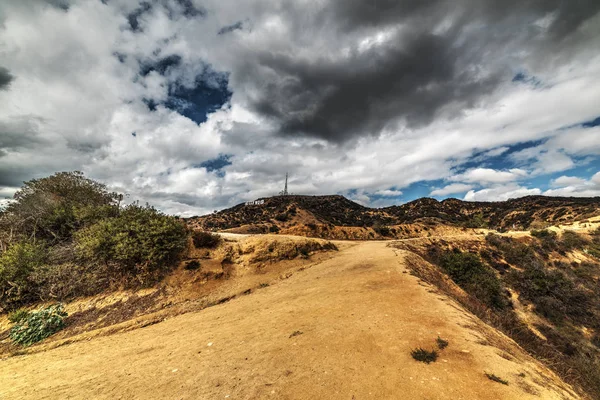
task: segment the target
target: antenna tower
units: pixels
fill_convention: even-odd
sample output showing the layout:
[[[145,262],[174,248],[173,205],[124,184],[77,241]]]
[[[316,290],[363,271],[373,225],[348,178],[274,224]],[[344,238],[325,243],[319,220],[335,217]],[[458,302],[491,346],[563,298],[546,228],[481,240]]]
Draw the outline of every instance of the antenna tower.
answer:
[[[284,196],[288,196],[288,173],[286,172],[285,184],[284,189],[281,193],[280,191],[280,195]]]

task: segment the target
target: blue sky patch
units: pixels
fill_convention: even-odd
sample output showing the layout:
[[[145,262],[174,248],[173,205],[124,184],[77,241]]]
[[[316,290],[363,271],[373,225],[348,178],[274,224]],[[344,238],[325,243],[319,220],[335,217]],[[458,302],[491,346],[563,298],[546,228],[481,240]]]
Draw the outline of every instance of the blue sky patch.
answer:
[[[205,122],[209,114],[219,109],[230,100],[232,94],[228,88],[228,74],[224,73],[217,73],[211,71],[197,76],[194,87],[190,88],[180,85],[174,84],[169,87],[169,97],[165,103],[166,107],[179,113],[189,118],[198,124]]]
[[[206,168],[207,172],[211,172],[215,171],[220,170],[226,166],[233,164],[230,160],[233,155],[225,154],[220,154],[217,158],[205,161],[198,165],[196,165],[193,167]]]
[[[582,126],[586,128],[590,128],[598,126],[600,126],[600,117],[597,117],[596,119],[582,123]]]
[[[524,72],[519,72],[513,77],[512,82],[517,83],[521,83],[530,85],[537,88],[538,87],[542,86],[542,81],[538,78],[534,76],[529,75]]]

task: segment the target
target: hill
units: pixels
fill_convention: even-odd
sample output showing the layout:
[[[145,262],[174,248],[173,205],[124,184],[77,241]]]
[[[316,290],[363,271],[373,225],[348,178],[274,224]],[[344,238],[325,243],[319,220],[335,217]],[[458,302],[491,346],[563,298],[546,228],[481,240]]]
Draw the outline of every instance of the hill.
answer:
[[[48,350],[10,358],[0,362],[0,395],[3,399],[122,398],[233,399],[399,399],[582,399],[553,372],[529,355],[512,340],[484,323],[443,293],[408,273],[409,252],[392,248],[385,242],[344,242],[332,258],[288,270],[282,278],[269,280],[269,284],[201,310],[193,309],[185,314],[167,318],[163,316],[150,321],[137,318],[136,325],[142,328],[107,336],[71,338]],[[436,351],[437,359],[429,363],[418,361],[412,354],[418,348]],[[223,283],[242,290],[236,277]]]
[[[422,198],[405,204],[377,209],[363,206],[338,195],[326,196],[301,196],[296,195],[264,198],[248,204],[243,204],[208,215],[190,219],[189,223],[196,228],[218,231],[230,230],[241,233],[285,233],[343,239],[340,231],[354,239],[365,239],[381,237],[412,237],[420,227],[392,228],[402,225],[418,224],[422,228],[441,224],[459,228],[488,228],[500,230],[522,230],[545,227],[549,225],[570,223],[576,220],[583,220],[600,213],[600,198],[574,198],[531,196],[499,202],[469,202],[456,199],[437,200],[430,198]],[[359,232],[350,228],[363,228]]]

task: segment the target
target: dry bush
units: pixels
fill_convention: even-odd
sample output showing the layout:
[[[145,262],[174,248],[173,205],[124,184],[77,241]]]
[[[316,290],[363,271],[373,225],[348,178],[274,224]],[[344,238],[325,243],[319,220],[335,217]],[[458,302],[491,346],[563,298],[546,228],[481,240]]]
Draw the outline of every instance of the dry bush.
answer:
[[[209,232],[201,231],[194,231],[192,234],[192,238],[195,248],[214,248],[218,245],[221,240],[220,235]]]

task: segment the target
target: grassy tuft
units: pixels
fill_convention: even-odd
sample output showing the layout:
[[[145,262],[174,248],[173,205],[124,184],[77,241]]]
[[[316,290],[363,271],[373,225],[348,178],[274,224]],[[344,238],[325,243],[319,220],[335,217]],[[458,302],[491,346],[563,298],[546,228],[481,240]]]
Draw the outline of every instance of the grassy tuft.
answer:
[[[508,381],[505,380],[499,377],[492,373],[488,373],[486,372],[485,374],[489,380],[500,383],[504,385],[508,385]]]
[[[446,340],[439,337],[436,340],[436,342],[438,346],[439,349],[442,350],[446,348],[449,344],[450,343]]]
[[[422,348],[418,348],[411,351],[411,355],[415,360],[423,362],[427,364],[431,363],[436,361],[438,357],[438,351],[434,350],[429,351]]]

